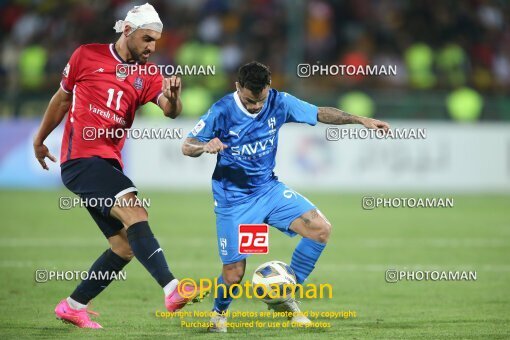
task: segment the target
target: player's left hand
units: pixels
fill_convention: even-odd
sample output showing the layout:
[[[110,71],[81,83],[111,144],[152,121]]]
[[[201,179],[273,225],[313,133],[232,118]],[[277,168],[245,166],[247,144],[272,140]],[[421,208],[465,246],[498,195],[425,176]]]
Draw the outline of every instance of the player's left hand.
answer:
[[[162,90],[163,94],[168,100],[172,102],[176,102],[179,98],[181,93],[181,77],[172,76],[169,78],[163,78]]]
[[[383,121],[378,120],[369,118],[363,118],[360,123],[365,127],[368,129],[382,129],[386,132],[389,130],[390,126],[389,124]]]

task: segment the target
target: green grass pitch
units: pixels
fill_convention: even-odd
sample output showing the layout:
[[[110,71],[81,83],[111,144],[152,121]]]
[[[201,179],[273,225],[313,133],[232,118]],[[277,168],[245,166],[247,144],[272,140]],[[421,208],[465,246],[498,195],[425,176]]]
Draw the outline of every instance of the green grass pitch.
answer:
[[[62,270],[87,270],[92,262],[108,245],[85,209],[58,210],[58,197],[71,195],[65,191],[38,192],[2,191],[0,195],[1,223],[0,254],[0,338],[158,338],[171,336],[201,338],[249,338],[262,337],[285,338],[422,338],[431,339],[510,338],[510,217],[508,196],[484,196],[456,195],[454,208],[432,209],[405,208],[365,211],[361,209],[361,195],[305,193],[331,221],[334,229],[329,244],[308,282],[315,283],[329,283],[333,285],[333,299],[304,300],[301,304],[302,310],[323,311],[356,311],[356,318],[315,320],[330,323],[330,328],[315,329],[249,328],[231,330],[225,335],[208,334],[202,329],[180,327],[180,319],[163,319],[155,317],[155,312],[164,310],[162,290],[135,259],[126,267],[127,281],[114,282],[92,304],[92,309],[100,313],[99,321],[105,330],[82,330],[56,321],[53,311],[56,304],[73,290],[77,282],[52,281],[45,283],[36,283],[34,277],[35,269]],[[155,193],[142,192],[142,196],[150,198],[149,221],[164,250],[171,269],[179,277],[212,278],[220,272],[220,261],[217,254],[214,218],[210,193]],[[465,282],[440,282],[423,281],[385,283],[385,271],[391,268],[417,270],[477,270],[477,280]],[[298,238],[289,238],[274,230],[270,230],[270,254],[251,257],[248,262],[247,279],[257,265],[268,260],[277,259],[288,263]],[[264,311],[266,307],[261,301],[239,299],[232,304],[231,311]],[[213,301],[209,296],[203,303],[185,307],[190,311],[209,311]],[[188,321],[208,320],[187,318]]]

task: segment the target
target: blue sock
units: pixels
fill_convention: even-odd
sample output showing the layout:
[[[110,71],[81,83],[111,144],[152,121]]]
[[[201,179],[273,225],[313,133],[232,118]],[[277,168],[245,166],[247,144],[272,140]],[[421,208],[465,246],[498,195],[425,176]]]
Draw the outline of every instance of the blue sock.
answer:
[[[296,247],[294,252],[292,256],[290,267],[294,270],[297,279],[297,283],[302,284],[310,274],[313,270],[317,261],[326,245],[313,240],[308,238],[302,238]]]
[[[217,295],[214,300],[214,306],[213,311],[216,311],[217,313],[221,313],[225,312],[228,308],[233,299],[229,293],[229,287],[231,286],[226,285],[223,279],[222,275],[219,275],[217,282],[218,284]],[[231,291],[235,294],[237,294],[238,287],[237,286]],[[225,285],[226,287],[222,286]]]
[[[82,281],[70,296],[74,300],[85,305],[99,294],[112,282],[113,274],[108,274],[106,278],[104,273],[119,273],[129,261],[125,260],[116,254],[110,249],[108,249],[97,259],[89,270],[89,277],[93,277],[95,278],[84,280]],[[92,276],[91,272],[95,272],[95,276]]]
[[[140,262],[150,273],[156,280],[161,287],[164,287],[175,278],[170,271],[162,250],[159,245],[158,241],[155,239],[147,221],[143,221],[134,224],[127,229],[127,237],[132,250],[135,256]]]

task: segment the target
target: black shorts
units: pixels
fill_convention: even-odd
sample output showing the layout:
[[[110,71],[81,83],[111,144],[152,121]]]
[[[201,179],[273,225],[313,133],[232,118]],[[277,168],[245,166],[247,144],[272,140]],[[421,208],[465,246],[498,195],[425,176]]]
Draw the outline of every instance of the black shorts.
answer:
[[[72,192],[85,200],[99,202],[111,201],[133,191],[136,195],[137,189],[133,183],[122,171],[120,164],[115,159],[105,159],[97,157],[91,158],[84,158],[74,159],[64,162],[61,166],[61,175],[64,185]],[[87,209],[107,239],[108,238],[115,235],[123,228],[123,224],[115,218],[110,216],[111,206],[98,204],[93,207],[87,207]]]

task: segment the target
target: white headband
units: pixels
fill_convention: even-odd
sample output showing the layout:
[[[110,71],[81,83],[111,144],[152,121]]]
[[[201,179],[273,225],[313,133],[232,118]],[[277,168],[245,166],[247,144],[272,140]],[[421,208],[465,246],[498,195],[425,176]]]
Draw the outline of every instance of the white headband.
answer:
[[[158,14],[152,5],[148,3],[140,6],[136,6],[127,13],[125,20],[118,20],[115,25],[114,30],[118,33],[122,33],[126,25],[128,25],[132,27],[130,34],[139,28],[153,30],[157,32],[161,33],[163,29],[163,25],[160,19]]]

